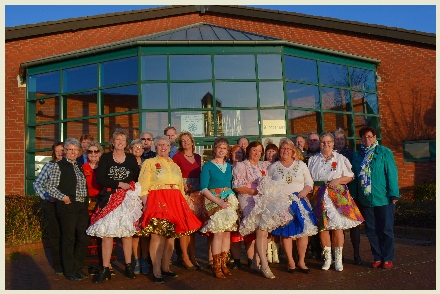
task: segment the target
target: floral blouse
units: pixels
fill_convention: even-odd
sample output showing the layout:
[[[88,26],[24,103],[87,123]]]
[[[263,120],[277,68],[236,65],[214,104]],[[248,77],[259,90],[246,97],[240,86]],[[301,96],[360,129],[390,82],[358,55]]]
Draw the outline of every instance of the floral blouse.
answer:
[[[257,166],[252,165],[248,160],[241,162],[237,162],[232,172],[233,174],[233,182],[232,184],[233,188],[237,188],[245,186],[254,189],[258,186],[259,181],[262,177],[266,175],[267,169],[271,163],[268,161],[259,161]]]

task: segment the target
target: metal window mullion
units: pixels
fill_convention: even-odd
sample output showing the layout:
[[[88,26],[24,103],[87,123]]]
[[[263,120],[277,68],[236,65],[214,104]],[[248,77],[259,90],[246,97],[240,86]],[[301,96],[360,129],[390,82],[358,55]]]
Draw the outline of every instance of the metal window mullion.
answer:
[[[139,132],[138,136],[140,139],[140,134],[141,134],[144,128],[143,127],[144,125],[142,115],[142,102],[143,98],[142,93],[142,82],[141,84],[142,78],[142,56],[141,47],[138,47],[138,51],[137,49],[138,55],[138,79],[137,83],[138,87],[138,122]]]
[[[98,80],[97,101],[97,129],[99,141],[101,143],[103,143],[105,139],[104,134],[103,127],[104,129],[104,118],[102,117],[103,111],[103,105],[101,89],[101,82],[102,64],[103,63],[99,62],[97,68],[98,72],[97,76]]]
[[[318,87],[318,95],[320,107],[319,108],[319,118],[320,126],[321,130],[324,130],[324,124],[323,109],[323,105],[321,91],[320,74],[320,70],[319,61],[321,60],[316,60],[317,71]],[[319,132],[319,130],[315,130],[318,132]]]
[[[286,136],[291,135],[290,132],[290,127],[288,132],[288,129],[290,122],[288,119],[288,114],[287,95],[286,78],[285,59],[285,54],[284,47],[282,47],[281,57],[282,73],[282,80],[283,86],[284,100],[285,120],[285,124]]]
[[[261,140],[262,136],[262,125],[260,109],[260,89],[259,85],[260,81],[258,69],[258,54],[254,54],[255,70],[256,77],[255,81],[256,85],[257,103],[257,116],[259,127],[259,131],[258,135]]]
[[[168,115],[168,126],[171,126],[171,89],[170,70],[170,54],[167,54],[167,88],[168,106],[168,111],[167,109]]]
[[[217,106],[216,93],[216,87],[215,68],[215,54],[211,54],[211,69],[212,75],[211,75],[213,94],[213,103],[212,107],[213,111],[213,115],[212,117],[214,125],[214,132],[213,136],[216,137],[218,136],[217,119],[217,109],[216,104]],[[208,126],[208,132],[209,130],[209,124]]]

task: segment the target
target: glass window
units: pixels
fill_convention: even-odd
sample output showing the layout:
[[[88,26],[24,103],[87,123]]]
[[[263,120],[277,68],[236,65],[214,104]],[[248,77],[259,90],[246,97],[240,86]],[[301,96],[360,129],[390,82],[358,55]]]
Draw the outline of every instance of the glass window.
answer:
[[[34,156],[35,162],[35,176],[38,176],[42,169],[45,164],[52,160],[52,151],[47,151],[43,152],[37,152],[29,154],[30,156]]]
[[[297,57],[291,56],[286,55],[284,61],[285,59],[285,66],[286,78],[288,79],[300,81],[313,83],[317,83],[318,81],[317,68],[316,61]]]
[[[145,131],[151,132],[154,136],[161,135],[163,135],[163,131],[168,127],[168,112],[145,112],[143,113],[142,114],[142,132]]]
[[[346,66],[334,64],[323,62],[319,62],[320,79],[320,83],[334,86],[345,87],[349,87],[348,76],[348,70]]]
[[[168,109],[168,88],[166,83],[156,83],[152,84],[142,84],[142,109]]]
[[[321,121],[319,112],[310,111],[294,110],[288,110],[288,128],[290,134],[307,134],[312,131],[316,131],[319,133],[321,132],[320,127],[320,121]]]
[[[170,55],[170,80],[196,80],[211,79],[212,75],[211,56],[209,55]]]
[[[378,117],[366,116],[359,116],[355,115],[354,117],[355,135],[357,138],[361,138],[359,136],[359,130],[364,126],[369,126],[376,130],[376,134],[377,138],[380,138],[380,134],[379,119]]]
[[[257,110],[222,110],[217,112],[217,121],[220,122],[218,129],[218,135],[229,136],[238,136],[259,135],[258,113]]]
[[[333,88],[321,88],[322,101],[323,109],[329,110],[346,111],[351,111],[351,103],[350,94],[348,90]]]
[[[60,105],[59,101],[60,101],[59,97],[53,97],[55,98],[50,98],[42,99],[35,101],[36,113],[36,122],[39,123],[52,121],[59,120],[60,118],[60,114],[59,109]]]
[[[304,84],[286,83],[287,99],[287,106],[293,107],[314,108],[320,108],[318,87]]]
[[[86,89],[95,88],[98,86],[98,77],[97,64],[90,65],[72,68],[63,70],[63,92],[69,92],[78,91]]]
[[[214,55],[214,63],[215,79],[255,79],[255,60],[254,55]]]
[[[103,99],[103,113],[106,114],[120,112],[124,112],[132,110],[138,110],[138,88],[136,84],[132,86],[122,87],[118,88],[114,88],[103,90],[101,91],[101,95]]]
[[[110,142],[113,134],[116,128],[122,128],[128,135],[129,142],[135,138],[139,138],[139,116],[136,112],[136,114],[123,115],[113,116],[103,118],[103,126],[104,142]]]
[[[59,124],[49,124],[45,125],[37,126],[35,128],[35,145],[29,147],[35,147],[32,149],[40,149],[51,148],[53,144],[59,141],[60,141],[60,129]]]
[[[149,56],[141,56],[142,67],[141,72],[142,80],[167,80],[167,56],[163,55],[153,55]]]
[[[66,138],[76,138],[79,140],[82,135],[85,134],[90,134],[93,138],[99,142],[98,131],[97,123],[97,119],[88,119],[90,120],[71,121],[66,123],[66,128],[67,132],[66,134]]]
[[[217,105],[220,107],[256,107],[257,101],[256,82],[216,82],[215,86],[216,92]]]
[[[265,107],[285,106],[284,105],[284,98],[283,83],[284,82],[281,81],[277,82],[260,82],[259,84],[260,106]]]
[[[421,140],[419,141],[403,141],[403,149],[404,158],[405,162],[430,161],[436,161],[436,140]]]
[[[335,131],[338,127],[340,127],[345,130],[348,129],[352,122],[352,116],[347,114],[329,113],[323,113],[324,128],[324,132],[331,132]],[[346,136],[352,136],[352,134],[350,134],[346,133]]]
[[[369,114],[378,114],[378,106],[377,95],[372,93],[352,92],[354,113],[355,112],[357,112]]]
[[[171,108],[175,109],[184,108],[201,108],[205,105],[205,101],[212,99],[212,83],[173,83],[170,85],[171,99]]]
[[[262,134],[265,135],[286,134],[285,111],[284,109],[278,109],[274,110],[260,110],[261,120]]]
[[[29,99],[36,99],[42,96],[58,94],[60,93],[60,71],[51,72],[32,76],[29,76],[28,80],[28,84],[27,86],[29,95]]]
[[[182,112],[173,112],[171,115],[171,125],[176,128],[177,132],[187,131],[191,133],[194,137],[198,137],[213,136],[214,133],[212,116],[213,112],[211,111],[199,111],[195,112],[189,111]]]
[[[82,93],[71,95],[67,95],[67,107],[66,105],[67,113],[67,118],[77,118],[82,117],[93,116],[97,115],[98,111],[97,106],[97,92],[88,92],[86,93]]]
[[[266,55],[257,55],[258,69],[258,75],[259,79],[278,79],[282,78],[282,70],[281,55],[270,55],[264,54]]]
[[[101,86],[107,86],[132,82],[136,82],[138,77],[138,57],[129,57],[131,58],[120,59],[101,63]]]
[[[374,71],[369,70],[365,69],[354,68],[350,68],[351,87],[358,90],[361,90],[376,91],[376,76]]]

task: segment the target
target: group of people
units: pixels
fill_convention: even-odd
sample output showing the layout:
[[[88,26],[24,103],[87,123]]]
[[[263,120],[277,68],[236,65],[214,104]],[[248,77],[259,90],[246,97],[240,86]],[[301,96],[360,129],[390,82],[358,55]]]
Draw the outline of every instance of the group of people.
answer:
[[[309,133],[307,137],[308,150],[304,150],[306,139],[300,135],[292,139],[282,138],[278,146],[270,142],[265,146],[257,141],[250,142],[243,137],[232,147],[224,136],[215,138],[211,159],[202,164],[202,157],[195,152],[195,143],[191,132],[182,131],[179,135],[174,127],[167,127],[162,135],[155,137],[149,132],[141,133],[140,138],[129,142],[127,133],[118,128],[111,137],[111,152],[103,153],[103,147],[89,135],[84,135],[79,139],[71,138],[53,145],[52,160],[44,166],[34,183],[35,191],[45,202],[53,265],[56,273],[70,280],[82,280],[89,276],[83,271],[85,254],[91,235],[102,239],[102,267],[94,274],[93,283],[101,283],[115,275],[110,262],[114,238],[121,238],[125,262],[125,276],[133,280],[138,273],[147,274],[152,267],[154,283],[165,283],[164,277],[176,278],[178,274],[170,271],[170,260],[175,249],[179,261],[188,270],[201,269],[196,259],[195,233],[207,236],[208,262],[216,278],[223,279],[233,274],[229,269],[241,268],[241,246],[244,242],[249,267],[269,279],[275,278],[269,267],[270,262],[279,262],[278,254],[282,245],[287,258],[287,271],[305,273],[310,271],[305,262],[308,244],[316,258],[324,257],[323,270],[328,270],[333,263],[337,271],[343,271],[342,254],[344,243],[344,230],[349,229],[354,251],[355,264],[360,264],[359,247],[360,239],[359,224],[365,221],[365,230],[371,245],[375,268],[391,268],[394,257],[393,221],[395,203],[400,198],[397,180],[397,171],[392,152],[377,143],[375,129],[368,127],[360,128],[361,148],[354,154],[347,149],[344,131],[338,128],[334,133]]]

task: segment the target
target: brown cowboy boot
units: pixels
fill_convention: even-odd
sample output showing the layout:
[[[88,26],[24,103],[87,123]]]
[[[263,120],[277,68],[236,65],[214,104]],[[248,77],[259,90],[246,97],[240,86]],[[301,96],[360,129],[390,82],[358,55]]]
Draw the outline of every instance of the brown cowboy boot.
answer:
[[[222,262],[220,254],[215,254],[217,255],[213,255],[213,268],[212,266],[213,273],[215,277],[220,279],[224,279],[226,278],[222,271],[221,266],[221,262]]]
[[[228,256],[228,252],[221,252],[221,270],[225,276],[232,276],[232,274],[229,270],[227,266],[227,262],[229,258]]]

